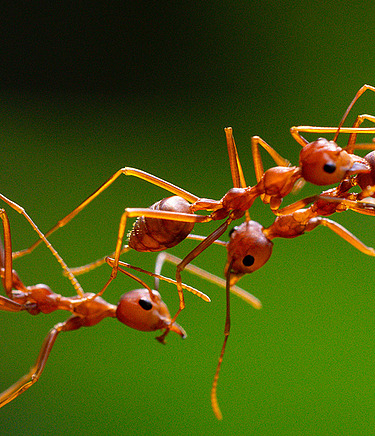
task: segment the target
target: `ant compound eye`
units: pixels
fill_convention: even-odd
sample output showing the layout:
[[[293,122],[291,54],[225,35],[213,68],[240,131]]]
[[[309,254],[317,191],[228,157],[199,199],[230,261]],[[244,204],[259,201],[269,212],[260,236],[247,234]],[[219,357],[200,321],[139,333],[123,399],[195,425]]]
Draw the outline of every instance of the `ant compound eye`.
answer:
[[[323,168],[323,170],[327,173],[331,174],[335,172],[336,170],[336,164],[332,162],[328,163],[326,163]]]
[[[236,231],[238,228],[238,226],[236,226],[232,228],[229,232],[229,237],[231,237],[234,231]]]
[[[243,258],[242,262],[244,266],[248,267],[253,265],[255,261],[255,259],[254,257],[250,255],[247,255]]]
[[[153,306],[151,302],[148,300],[141,298],[138,303],[143,309],[147,311],[151,310]]]

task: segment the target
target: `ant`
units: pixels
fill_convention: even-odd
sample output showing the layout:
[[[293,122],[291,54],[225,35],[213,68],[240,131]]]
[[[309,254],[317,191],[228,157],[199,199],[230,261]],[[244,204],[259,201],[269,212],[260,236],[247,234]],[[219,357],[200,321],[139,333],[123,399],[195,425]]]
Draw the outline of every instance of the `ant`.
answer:
[[[172,193],[174,196],[162,199],[148,208],[126,208],[120,220],[111,278],[116,278],[128,218],[137,217],[129,236],[129,247],[137,251],[162,251],[177,245],[189,235],[196,223],[204,223],[214,220],[225,220],[219,227],[203,240],[191,251],[184,258],[176,267],[176,279],[179,298],[179,309],[172,319],[174,321],[185,306],[182,285],[181,273],[189,263],[223,234],[232,222],[246,215],[246,221],[251,220],[248,211],[257,197],[261,197],[264,203],[270,203],[271,210],[277,213],[283,198],[291,192],[296,183],[302,179],[317,185],[337,183],[354,174],[368,173],[372,170],[366,160],[351,153],[355,148],[355,135],[359,133],[375,133],[375,128],[364,128],[358,127],[364,118],[374,122],[374,116],[358,116],[352,128],[342,127],[352,107],[358,98],[367,90],[375,91],[375,87],[364,85],[359,90],[345,112],[337,128],[325,127],[302,126],[290,128],[292,135],[302,147],[299,167],[293,167],[270,146],[259,137],[252,137],[252,149],[257,180],[257,184],[252,187],[246,185],[233,136],[232,128],[225,129],[233,186],[220,200],[216,200],[201,198],[173,184],[141,170],[128,167],[121,168],[116,172],[90,196],[46,233],[47,237],[59,228],[64,226],[117,179],[120,175],[135,176]],[[310,143],[300,135],[300,132],[335,132],[334,141],[321,138]],[[264,172],[259,150],[259,144],[267,151],[278,165]],[[340,131],[352,135],[346,150],[338,146],[335,142]],[[15,257],[30,253],[41,241],[37,241],[28,249],[15,253]],[[197,215],[197,211],[208,211],[210,215]],[[372,143],[368,148],[375,148]]]
[[[325,217],[347,209],[341,205],[327,200],[344,194],[350,185],[349,179],[346,184],[342,183],[339,187],[324,192],[319,196],[310,197],[300,201],[301,205],[316,200],[308,209],[292,210],[296,205],[288,206],[281,210],[282,214],[276,218],[273,224],[266,229],[256,221],[246,220],[240,225],[230,230],[229,235],[231,239],[227,243],[216,239],[215,243],[227,247],[227,259],[224,270],[225,281],[191,264],[187,265],[185,269],[226,289],[226,318],[224,332],[224,339],[217,366],[211,391],[211,403],[215,416],[220,420],[222,416],[217,397],[217,389],[220,369],[222,364],[226,346],[230,331],[230,292],[235,293],[241,297],[242,290],[235,285],[242,276],[257,271],[271,258],[274,238],[294,238],[312,230],[321,225],[328,227],[338,235],[360,251],[371,256],[375,256],[375,251],[372,247],[368,247],[341,225]],[[163,263],[168,261],[176,265],[181,264],[181,259],[167,252],[163,252],[158,255],[156,262],[155,273],[160,274]],[[108,263],[113,266],[115,260],[106,258]],[[196,234],[195,239],[205,239]],[[235,291],[239,289],[239,294]]]
[[[76,330],[82,327],[94,326],[107,317],[116,318],[125,325],[140,331],[153,331],[167,329],[176,333],[185,339],[186,333],[183,328],[172,320],[166,305],[162,300],[159,292],[152,289],[140,279],[119,267],[119,270],[141,284],[143,288],[131,291],[123,295],[117,305],[110,304],[95,293],[84,293],[69,297],[65,297],[52,291],[47,284],[39,284],[32,286],[25,286],[17,273],[13,268],[12,249],[10,225],[8,215],[4,209],[0,209],[0,215],[3,225],[3,237],[4,243],[0,242],[0,275],[7,297],[0,295],[0,310],[15,312],[25,311],[32,315],[36,315],[40,313],[48,314],[57,310],[64,310],[70,312],[71,316],[65,321],[57,324],[51,329],[44,341],[36,361],[31,370],[0,395],[0,407],[4,406],[32,386],[41,376],[52,348],[59,333]],[[173,279],[154,274],[137,267],[124,265],[170,283],[176,283]],[[194,293],[205,297],[206,301],[210,301],[208,297],[192,287],[182,284],[183,288]],[[164,335],[157,338],[160,342],[164,343]],[[110,279],[104,287],[105,290],[111,281]],[[68,269],[64,271],[68,273]]]

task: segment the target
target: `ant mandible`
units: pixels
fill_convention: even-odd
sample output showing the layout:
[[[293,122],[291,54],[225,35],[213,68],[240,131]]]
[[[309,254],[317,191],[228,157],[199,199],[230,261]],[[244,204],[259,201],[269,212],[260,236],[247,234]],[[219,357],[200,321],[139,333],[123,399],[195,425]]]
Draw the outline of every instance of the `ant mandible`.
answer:
[[[4,209],[0,209],[0,215],[3,225],[3,235],[4,245],[0,240],[0,274],[7,297],[0,295],[0,310],[15,312],[25,311],[32,315],[36,315],[40,313],[48,314],[57,310],[64,310],[70,312],[71,316],[65,321],[57,324],[51,329],[44,341],[36,361],[31,370],[0,395],[0,407],[4,406],[32,386],[41,376],[52,348],[59,333],[76,330],[82,327],[89,327],[97,324],[105,318],[109,317],[116,318],[125,325],[141,331],[153,331],[167,329],[175,332],[183,338],[187,337],[184,329],[172,321],[167,307],[157,290],[153,290],[139,278],[120,268],[118,269],[141,284],[143,288],[130,291],[122,296],[117,306],[109,303],[96,294],[86,293],[69,297],[65,297],[52,291],[48,285],[42,284],[31,286],[25,286],[12,265],[12,249],[10,225],[7,213]],[[175,283],[174,280],[131,266],[132,268],[171,283]],[[194,293],[202,294],[192,287],[182,284],[183,288]],[[164,342],[164,335],[157,338],[160,342]],[[109,280],[104,288],[110,284]]]
[[[374,87],[365,84],[357,93],[347,109],[337,129],[331,128],[306,126],[292,127],[291,134],[303,147],[300,156],[300,167],[293,167],[271,147],[258,137],[252,138],[252,146],[257,183],[254,187],[246,186],[231,128],[225,128],[230,165],[234,188],[230,189],[219,201],[201,198],[164,180],[138,169],[126,167],[117,171],[100,187],[76,208],[47,232],[47,237],[59,228],[64,226],[117,179],[122,174],[135,176],[167,190],[176,195],[161,200],[148,208],[127,208],[121,216],[111,276],[111,280],[116,277],[128,218],[138,217],[129,236],[129,247],[138,251],[162,251],[178,244],[188,236],[196,223],[203,223],[213,220],[226,220],[221,225],[183,258],[176,268],[176,279],[179,298],[179,309],[171,321],[175,321],[178,315],[185,306],[182,288],[181,273],[189,263],[224,233],[232,221],[241,218],[244,214],[249,219],[248,210],[259,195],[265,203],[270,203],[271,209],[275,212],[279,209],[282,199],[291,192],[296,182],[301,178],[318,185],[330,184],[340,182],[349,175],[371,172],[366,160],[339,147],[335,142],[340,131],[353,134],[350,149],[355,149],[354,136],[358,133],[375,133],[375,128],[360,128],[361,115],[356,121],[353,128],[343,128],[342,125],[355,102],[367,89],[375,91]],[[336,132],[333,142],[322,139],[309,143],[301,136],[299,132]],[[258,146],[262,145],[279,165],[264,172]],[[14,254],[16,257],[29,253],[41,242],[37,241],[30,248]],[[209,216],[195,215],[196,211],[210,211]],[[371,120],[371,115],[366,118]]]

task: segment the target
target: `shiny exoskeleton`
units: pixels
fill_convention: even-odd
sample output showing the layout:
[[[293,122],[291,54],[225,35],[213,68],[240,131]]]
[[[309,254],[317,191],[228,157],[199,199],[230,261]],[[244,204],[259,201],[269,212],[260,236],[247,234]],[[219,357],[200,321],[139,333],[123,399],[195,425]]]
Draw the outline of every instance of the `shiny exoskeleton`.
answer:
[[[182,337],[186,336],[185,331],[177,324],[172,321],[167,307],[161,298],[159,292],[152,290],[143,281],[128,274],[146,287],[124,294],[117,305],[112,305],[96,294],[86,293],[70,297],[65,297],[52,291],[50,287],[44,284],[39,284],[32,286],[25,286],[12,266],[12,250],[9,220],[4,209],[0,209],[0,217],[3,223],[4,245],[0,242],[0,274],[7,297],[0,295],[0,310],[12,312],[27,312],[32,315],[36,315],[40,313],[48,314],[57,310],[68,311],[71,315],[66,321],[56,324],[50,331],[44,341],[36,361],[30,371],[0,395],[0,407],[10,402],[30,387],[38,380],[44,369],[49,355],[59,333],[76,330],[82,327],[92,327],[107,317],[116,318],[125,325],[141,331],[153,331],[167,329],[176,332]]]

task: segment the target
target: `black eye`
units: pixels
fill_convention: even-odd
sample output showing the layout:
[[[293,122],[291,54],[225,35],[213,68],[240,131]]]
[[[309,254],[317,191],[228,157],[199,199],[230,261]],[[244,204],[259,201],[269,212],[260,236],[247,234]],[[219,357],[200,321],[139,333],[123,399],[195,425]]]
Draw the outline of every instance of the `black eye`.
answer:
[[[242,261],[244,266],[248,267],[253,265],[255,261],[254,257],[250,255],[246,255],[243,259]]]
[[[145,311],[151,310],[152,306],[152,303],[148,300],[144,299],[140,299],[139,301],[139,305],[145,310],[147,310]]]
[[[234,231],[236,231],[238,228],[238,226],[236,226],[232,228],[229,232],[229,237],[231,237]]]
[[[335,172],[336,168],[336,165],[332,162],[328,163],[326,163],[323,168],[323,170],[327,173],[331,174]]]

